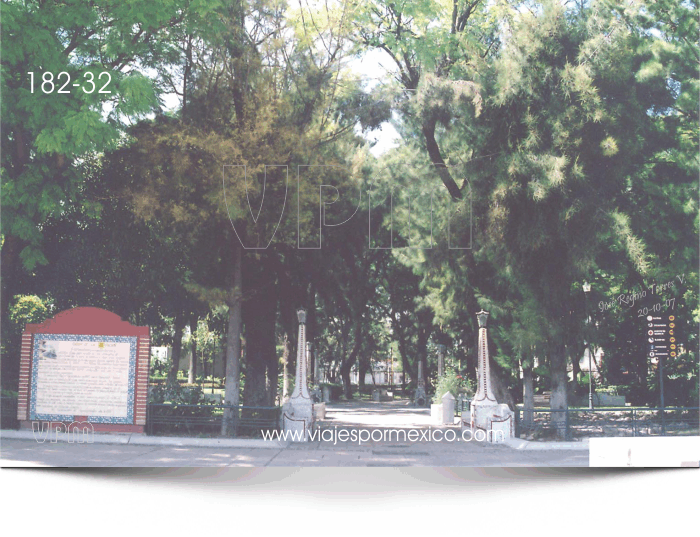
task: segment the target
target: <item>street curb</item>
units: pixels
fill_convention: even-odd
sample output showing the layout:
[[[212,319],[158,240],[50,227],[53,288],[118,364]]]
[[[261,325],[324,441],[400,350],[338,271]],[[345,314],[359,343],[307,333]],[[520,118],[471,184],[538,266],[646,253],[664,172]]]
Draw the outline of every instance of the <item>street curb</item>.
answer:
[[[518,438],[508,438],[503,443],[512,449],[521,450],[556,450],[589,451],[589,442],[587,438],[580,442],[538,442],[530,441]]]
[[[91,438],[94,444],[142,445],[188,447],[210,447],[243,448],[281,449],[289,446],[290,441],[279,441],[256,439],[200,438],[170,437],[152,437],[136,433],[124,433],[120,434],[108,433],[94,433]],[[0,439],[35,440],[34,431],[0,430]],[[42,443],[69,442],[68,433],[61,433],[56,440],[56,434],[47,435]]]

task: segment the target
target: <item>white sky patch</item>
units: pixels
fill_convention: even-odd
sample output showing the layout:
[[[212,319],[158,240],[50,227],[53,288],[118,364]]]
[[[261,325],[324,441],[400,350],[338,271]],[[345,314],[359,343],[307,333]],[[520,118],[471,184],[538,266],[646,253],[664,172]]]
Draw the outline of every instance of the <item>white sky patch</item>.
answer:
[[[368,91],[380,85],[390,81],[393,76],[392,69],[393,61],[385,51],[375,49],[367,52],[360,57],[356,57],[347,62],[346,67],[359,75],[363,82],[364,89]],[[400,142],[400,135],[391,122],[387,121],[381,124],[380,128],[362,133],[359,124],[355,128],[355,132],[373,144],[370,151],[376,158],[389,150],[398,146]]]

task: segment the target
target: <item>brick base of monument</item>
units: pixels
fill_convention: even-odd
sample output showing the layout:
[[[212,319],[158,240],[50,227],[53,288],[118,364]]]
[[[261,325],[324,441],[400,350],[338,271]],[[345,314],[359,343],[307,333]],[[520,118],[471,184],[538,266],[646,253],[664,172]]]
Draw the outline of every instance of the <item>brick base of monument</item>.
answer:
[[[505,404],[496,404],[480,405],[477,403],[472,403],[471,408],[471,420],[470,425],[472,429],[482,429],[486,434],[486,441],[493,443],[501,443],[514,436],[514,428],[515,424],[513,411]]]

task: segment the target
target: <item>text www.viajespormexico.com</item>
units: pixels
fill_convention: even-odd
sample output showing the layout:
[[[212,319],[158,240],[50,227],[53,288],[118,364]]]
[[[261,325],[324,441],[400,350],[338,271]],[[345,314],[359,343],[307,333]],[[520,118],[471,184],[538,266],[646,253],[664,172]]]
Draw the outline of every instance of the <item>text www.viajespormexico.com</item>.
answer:
[[[289,430],[285,431],[273,430],[261,430],[263,439],[267,441],[288,441],[297,442],[304,441],[304,435],[307,441],[318,441],[335,444],[339,442],[348,442],[360,444],[371,442],[438,442],[503,441],[504,431],[490,431],[465,429],[460,432],[454,429],[382,429],[342,428],[324,429],[318,428],[310,430]]]

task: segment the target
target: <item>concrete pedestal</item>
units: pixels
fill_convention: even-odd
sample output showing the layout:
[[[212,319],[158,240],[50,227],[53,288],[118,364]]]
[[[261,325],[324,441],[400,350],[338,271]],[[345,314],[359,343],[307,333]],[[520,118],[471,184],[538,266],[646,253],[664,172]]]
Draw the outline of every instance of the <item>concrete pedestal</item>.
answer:
[[[473,430],[480,429],[486,432],[486,441],[493,443],[501,443],[514,436],[514,427],[515,421],[514,414],[506,404],[486,405],[481,405],[472,403],[471,412],[471,426]]]
[[[307,432],[310,433],[314,423],[314,409],[310,399],[292,398],[282,407],[282,429],[291,433],[291,439],[294,441],[307,441]]]
[[[451,425],[454,423],[455,411],[455,399],[453,395],[449,391],[441,397],[442,417],[442,424],[447,424]]]

